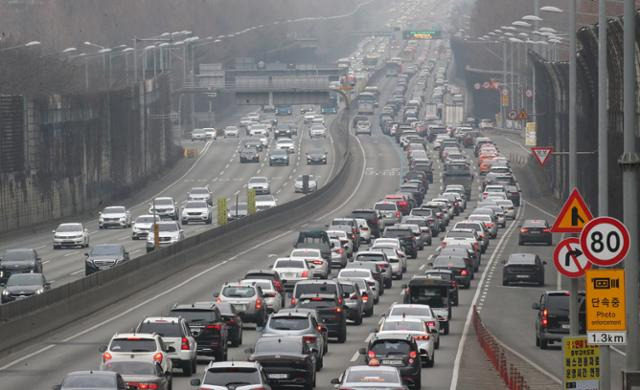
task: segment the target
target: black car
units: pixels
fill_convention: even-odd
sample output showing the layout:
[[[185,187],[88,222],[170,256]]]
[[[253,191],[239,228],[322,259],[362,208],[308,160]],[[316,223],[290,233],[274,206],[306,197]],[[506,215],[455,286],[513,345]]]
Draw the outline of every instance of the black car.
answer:
[[[122,244],[98,244],[91,249],[88,253],[84,253],[86,257],[85,262],[85,275],[89,275],[96,272],[114,267],[130,259],[128,250],[127,252]]]
[[[349,217],[365,219],[373,237],[377,238],[381,236],[380,227],[381,223],[379,213],[377,210],[371,209],[354,209]]]
[[[398,238],[403,249],[405,253],[413,259],[417,258],[418,250],[415,238],[411,229],[407,227],[390,226],[385,228],[382,237],[385,238]]]
[[[214,357],[216,361],[222,361],[227,360],[228,350],[229,331],[226,323],[223,319],[219,309],[214,302],[200,302],[191,304],[175,304],[170,313],[177,317],[181,317],[185,319],[193,336],[197,343],[197,355],[201,356]]]
[[[467,289],[470,288],[471,278],[471,273],[469,265],[465,262],[464,258],[460,256],[456,256],[442,255],[444,256],[439,256],[434,259],[432,265],[433,269],[441,269],[453,271],[457,284]]]
[[[430,279],[449,281],[451,286],[450,290],[451,304],[453,306],[458,306],[459,300],[459,293],[458,284],[455,279],[455,275],[452,270],[438,269],[430,269],[425,271],[424,275]]]
[[[243,149],[253,149],[251,148],[258,150],[259,152],[263,151],[264,146],[263,146],[261,141],[257,139],[251,139],[243,142]]]
[[[29,297],[30,296],[40,294],[50,289],[50,284],[46,279],[42,273],[21,273],[19,274],[13,274],[10,276],[0,297],[0,302],[5,303]]]
[[[328,330],[328,337],[337,337],[339,343],[345,343],[347,335],[347,325],[346,327],[347,313],[343,304],[342,291],[339,295],[332,293],[322,293],[303,294],[296,298],[296,308],[301,308],[314,309],[318,312],[319,319]]]
[[[269,165],[272,166],[277,165],[281,165],[288,166],[289,164],[289,154],[287,150],[277,149],[275,149],[270,152],[269,157]]]
[[[234,307],[228,303],[223,302],[215,304],[219,311],[222,319],[227,326],[227,338],[232,347],[236,347],[242,344],[243,336],[243,322],[240,316],[236,311]]]
[[[447,245],[447,246],[438,248],[434,254],[434,258],[438,256],[449,256],[462,257],[471,273],[471,279],[474,279],[475,275],[475,272],[479,270],[480,261],[479,263],[473,255],[473,254],[468,245]]]
[[[327,152],[323,149],[310,149],[306,154],[306,160],[308,165],[317,164],[327,164]]]
[[[538,301],[532,304],[532,309],[537,311],[535,323],[536,337],[536,345],[542,349],[547,349],[549,344],[553,342],[561,342],[563,337],[569,335],[570,330],[569,309],[570,293],[567,291],[545,291],[541,295]],[[584,292],[580,292],[578,297],[579,311],[579,334],[585,334],[585,297]]]
[[[136,360],[116,360],[106,362],[101,365],[100,369],[104,371],[109,371],[118,373],[122,376],[122,380],[127,384],[129,390],[149,389],[168,390],[172,389],[172,374],[164,372],[159,362],[147,362]],[[146,384],[146,387],[141,386]]]
[[[96,384],[100,382],[100,390],[129,390],[128,386],[120,374],[112,371],[104,371],[92,370],[90,371],[77,371],[68,373],[65,377],[60,385],[54,385],[52,390],[65,390],[90,388],[95,388]]]
[[[289,386],[300,386],[306,389],[310,389],[316,386],[316,355],[304,341],[302,336],[283,336],[281,337],[265,337],[258,339],[254,348],[246,350],[251,354],[248,360],[252,362],[258,362],[263,368],[266,374],[268,382],[272,387]]]
[[[513,283],[533,283],[539,286],[544,286],[545,280],[545,272],[544,265],[546,265],[546,261],[541,260],[536,254],[528,253],[515,253],[510,255],[508,259],[503,262],[503,279],[502,284],[506,286]]]
[[[42,261],[35,249],[19,248],[6,250],[0,258],[0,285],[4,285],[12,274],[19,273],[42,273]]]
[[[364,355],[366,363],[370,364],[371,360],[376,359],[381,365],[392,366],[397,368],[403,380],[413,389],[421,389],[421,365],[420,352],[416,342],[411,335],[399,333],[386,333],[384,334],[375,334],[371,339],[367,348],[363,348],[359,350],[360,354]]]
[[[282,123],[284,124],[280,124],[275,128],[274,132],[274,136],[276,139],[282,137],[290,138],[294,135],[296,134],[296,133],[290,124],[286,124]]]
[[[240,159],[240,163],[253,162],[259,162],[260,160],[258,149],[257,149],[253,147],[245,147],[240,151],[239,155]]]
[[[549,246],[551,246],[553,242],[551,229],[546,220],[538,219],[533,220],[525,220],[520,227],[518,243],[523,246],[526,243],[544,243]]]

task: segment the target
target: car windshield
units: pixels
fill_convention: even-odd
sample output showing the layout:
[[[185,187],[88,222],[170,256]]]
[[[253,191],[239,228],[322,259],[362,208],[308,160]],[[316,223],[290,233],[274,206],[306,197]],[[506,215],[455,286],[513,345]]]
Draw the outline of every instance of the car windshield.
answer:
[[[319,149],[312,149],[310,150],[309,150],[308,154],[313,155],[322,155],[326,153],[323,150]]]
[[[154,221],[154,217],[152,216],[144,216],[142,217],[138,217],[135,222],[136,224],[141,223],[153,223]]]
[[[17,249],[15,250],[7,250],[2,258],[3,261],[10,261],[14,262],[27,261],[33,261],[35,257],[33,250],[25,250]]]
[[[374,352],[377,355],[389,355],[393,354],[402,355],[408,355],[411,350],[411,346],[408,341],[400,340],[381,340],[376,342],[371,346],[370,350]]]
[[[384,261],[384,256],[382,255],[368,254],[358,254],[355,261],[360,261],[367,262],[365,261],[379,262]]]
[[[115,376],[108,375],[90,374],[88,373],[83,375],[71,375],[66,377],[62,383],[62,388],[67,389],[116,389],[117,387]]]
[[[263,291],[274,290],[274,288],[272,285],[271,281],[265,279],[261,280],[254,280],[249,279],[241,281],[241,284],[249,286],[250,285],[254,285],[260,287]]]
[[[176,310],[172,310],[172,313],[181,317],[191,324],[216,322],[220,321],[215,311],[211,310],[186,310],[178,309]]]
[[[311,257],[319,257],[321,256],[319,251],[310,250],[306,249],[295,249],[291,252],[290,256],[293,257],[306,257],[304,258]]]
[[[183,337],[181,330],[180,332],[180,327],[179,323],[171,321],[166,321],[164,322],[144,322],[138,327],[137,332],[142,333],[156,333],[162,337]]]
[[[80,232],[84,229],[82,229],[82,225],[78,224],[62,224],[64,225],[59,225],[57,229],[56,228],[56,232]]]
[[[160,232],[175,232],[179,230],[179,227],[177,223],[159,223],[158,226]]]
[[[394,204],[388,203],[385,203],[381,204],[376,204],[374,208],[377,210],[391,210],[395,211],[397,208],[398,207]]]
[[[154,205],[158,206],[171,206],[173,205],[173,201],[170,199],[164,199],[160,198],[154,200]]]
[[[273,337],[271,338],[260,340],[256,343],[255,349],[254,353],[287,353],[300,354],[302,351],[302,346],[301,342],[297,342],[293,341],[285,340]]]
[[[384,234],[383,234],[385,238],[400,238],[410,236],[412,236],[412,233],[410,229],[387,229],[389,228],[385,229]]]
[[[22,274],[12,274],[9,278],[7,282],[7,287],[18,286],[30,286],[41,285],[43,281],[41,274],[32,274],[24,273]]]
[[[106,207],[103,211],[104,214],[110,214],[121,213],[125,213],[125,209],[124,207],[120,207],[116,206],[118,207]]]
[[[411,286],[410,291],[411,303],[416,304],[420,304],[427,305],[433,308],[447,307],[448,299],[443,288],[422,287],[418,286]]]
[[[569,309],[569,295],[561,294],[549,294],[547,299],[546,308],[550,311],[555,313],[559,312],[568,313]]]
[[[423,216],[431,216],[433,213],[434,212],[430,209],[413,209],[411,212],[412,215]]]
[[[206,373],[203,380],[203,385],[219,386],[226,387],[231,384],[238,385],[244,385],[259,384],[261,383],[260,374],[255,367],[216,367],[212,368],[209,368]]]
[[[208,195],[209,193],[209,191],[205,188],[192,188],[190,192],[191,194]]]
[[[381,331],[424,331],[424,325],[422,322],[414,321],[385,321],[381,327]]]
[[[301,330],[309,328],[309,319],[305,317],[273,317],[269,320],[268,327],[277,330]]]
[[[344,381],[346,383],[388,383],[399,384],[401,381],[396,372],[385,370],[377,370],[373,372],[369,370],[350,370],[346,377]]]
[[[475,220],[485,222],[492,222],[491,216],[489,215],[473,214],[468,217],[468,219],[473,220]]]
[[[250,184],[261,184],[266,183],[269,181],[265,178],[251,178],[249,181]]]
[[[275,263],[274,268],[305,268],[305,262],[303,261],[287,260],[280,260]]]
[[[314,294],[318,293],[323,294],[336,294],[336,284],[314,283],[308,283],[310,284],[302,283],[298,283],[295,287],[295,294],[297,298],[304,294]]]
[[[429,310],[425,308],[415,307],[393,307],[389,315],[392,316],[404,316],[402,315],[411,316],[430,316]]]
[[[206,202],[196,201],[190,201],[186,204],[185,208],[207,208],[207,204]]]
[[[426,277],[430,279],[447,280],[451,280],[453,276],[451,273],[428,271],[425,274]]]
[[[371,275],[370,271],[366,270],[346,269],[341,271],[340,270],[339,277],[343,278],[364,278],[371,277]]]
[[[450,231],[447,233],[447,237],[466,238],[475,238],[474,234],[473,232],[465,231]]]
[[[155,340],[151,339],[143,339],[132,337],[131,338],[113,339],[110,345],[109,350],[115,352],[153,352],[157,349]]]
[[[122,375],[157,375],[156,367],[153,363],[149,362],[133,361],[111,361],[104,364],[102,368],[105,370],[110,371],[116,372]]]
[[[233,298],[247,298],[255,296],[255,291],[253,287],[245,286],[227,286],[223,289],[222,294],[223,296]]]
[[[114,245],[104,244],[102,245],[98,245],[92,248],[90,252],[91,257],[92,256],[109,255],[119,255],[122,253],[122,249],[120,245]]]
[[[333,307],[337,306],[336,302],[334,298],[324,297],[313,297],[307,298],[300,299],[299,303],[297,307],[306,308],[322,308]]]
[[[286,151],[279,149],[274,149],[276,150],[272,150],[271,153],[272,156],[283,156],[288,155],[287,151]],[[259,182],[257,181],[253,181],[256,183]],[[260,182],[261,183],[265,181],[258,181]]]
[[[256,202],[274,202],[275,200],[276,199],[272,196],[274,195],[257,195],[255,199],[256,199]]]

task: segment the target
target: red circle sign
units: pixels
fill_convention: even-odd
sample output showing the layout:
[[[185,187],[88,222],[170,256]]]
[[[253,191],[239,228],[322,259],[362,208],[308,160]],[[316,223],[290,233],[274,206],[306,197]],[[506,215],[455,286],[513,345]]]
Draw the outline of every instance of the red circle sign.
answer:
[[[580,243],[583,251],[588,260],[594,264],[605,267],[613,266],[622,261],[629,251],[630,243],[630,235],[625,225],[620,221],[611,217],[598,217],[588,222],[584,227],[580,236]]]
[[[553,252],[553,259],[556,269],[565,276],[571,278],[576,278],[584,276],[586,270],[591,268],[591,264],[585,256],[580,247],[580,241],[575,237],[570,237],[559,242]]]

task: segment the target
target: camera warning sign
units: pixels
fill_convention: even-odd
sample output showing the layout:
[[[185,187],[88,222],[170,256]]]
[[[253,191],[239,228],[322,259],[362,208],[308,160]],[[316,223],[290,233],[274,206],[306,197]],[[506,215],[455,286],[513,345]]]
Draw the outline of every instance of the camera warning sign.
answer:
[[[624,344],[626,337],[625,298],[624,269],[591,269],[586,271],[585,286],[586,290],[586,325],[589,343],[602,345],[617,344]]]

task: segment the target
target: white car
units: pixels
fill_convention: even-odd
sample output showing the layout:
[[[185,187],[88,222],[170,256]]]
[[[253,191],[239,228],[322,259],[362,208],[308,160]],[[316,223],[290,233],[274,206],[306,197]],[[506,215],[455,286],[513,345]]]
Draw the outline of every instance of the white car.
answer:
[[[228,137],[239,137],[239,131],[238,127],[234,126],[226,126],[223,131],[223,135],[225,138]]]
[[[358,225],[358,227],[360,234],[360,240],[365,243],[370,244],[372,239],[371,230],[370,232],[369,226],[366,220],[361,218],[355,218]]]
[[[157,224],[159,232],[159,246],[162,247],[169,246],[183,240],[184,238],[184,233],[176,221],[162,221]],[[147,238],[146,247],[146,252],[151,252],[155,247],[154,234],[150,233]]]
[[[429,367],[433,367],[435,360],[435,342],[429,330],[424,322],[416,318],[403,318],[394,317],[392,318],[386,318],[383,322],[377,335],[391,334],[395,334],[399,333],[411,335],[417,343],[423,366]]]
[[[276,143],[276,149],[286,150],[289,153],[294,153],[295,151],[295,145],[294,141],[290,138],[279,138]]]
[[[406,256],[401,256],[401,252],[400,252],[394,247],[390,245],[384,245],[380,244],[370,248],[370,251],[375,252],[380,252],[384,253],[389,261],[391,269],[392,276],[397,279],[402,279],[403,274],[406,270]]]
[[[217,130],[214,128],[203,128],[203,129],[206,135],[207,139],[211,139],[215,140],[217,137]]]
[[[64,223],[59,225],[56,229],[52,231],[53,235],[53,249],[58,249],[64,247],[82,247],[86,248],[89,247],[89,234],[88,229],[84,228],[83,223]]]
[[[292,291],[296,283],[301,280],[305,280],[309,279],[311,274],[310,269],[306,261],[302,259],[278,258],[273,265],[272,269],[277,272],[286,291]]]
[[[168,352],[168,357],[175,366],[179,366],[185,375],[191,375],[196,373],[197,365],[197,343],[190,330],[185,319],[181,317],[147,317],[139,323],[136,329],[136,333],[159,334],[164,345],[168,347],[173,347],[174,350]]]
[[[185,225],[194,222],[202,222],[208,224],[212,224],[212,209],[210,205],[206,202],[202,200],[191,200],[187,201],[182,210],[181,219],[182,224]]]
[[[159,217],[151,215],[146,214],[138,216],[132,226],[132,240],[146,239],[151,232],[152,235],[152,230],[153,224],[162,221]]]
[[[294,189],[295,193],[304,193],[303,178],[304,175],[299,175],[296,179],[294,183]],[[313,192],[317,190],[317,186],[318,186],[317,182],[313,175],[307,175],[308,177],[308,192]]]
[[[110,227],[115,227],[124,228],[131,227],[132,223],[132,218],[129,210],[128,210],[123,206],[110,206],[103,209],[99,214],[98,221],[98,225],[99,229]]]
[[[356,135],[361,134],[366,134],[370,135],[372,134],[371,125],[370,121],[366,120],[361,120],[357,122],[355,132]]]
[[[513,220],[514,219],[515,219],[516,212],[515,214],[515,208],[512,201],[507,199],[508,200],[495,200],[496,204],[501,207],[502,207],[504,211],[505,217]]]
[[[256,211],[260,211],[275,207],[277,206],[277,200],[274,196],[269,194],[264,194],[266,195],[257,195],[255,201]]]
[[[423,321],[434,338],[434,348],[438,350],[440,343],[440,325],[436,314],[429,305],[413,304],[393,304],[390,308],[387,314],[387,319],[415,318]]]
[[[312,124],[310,130],[310,136],[311,138],[320,137],[325,137],[325,139],[327,135],[327,131],[325,126],[321,124]]]
[[[245,279],[240,281],[240,285],[255,285],[261,288],[265,301],[267,308],[269,313],[276,313],[284,307],[282,306],[284,299],[274,286],[272,280],[264,279]]]
[[[363,268],[344,268],[338,273],[337,279],[361,279],[365,281],[370,287],[374,294],[373,298],[376,305],[379,301],[380,291],[381,287],[379,283],[373,276],[371,270]]]
[[[325,279],[327,278],[330,272],[330,267],[326,260],[325,261],[322,257],[320,249],[306,248],[301,248],[297,249],[293,249],[289,255],[289,259],[296,260],[305,260],[309,267],[312,277],[317,277]]]
[[[311,121],[312,124],[322,124],[324,127],[325,123],[325,120],[323,115],[315,115],[315,116]]]
[[[194,141],[206,141],[207,139],[207,135],[204,129],[193,129],[191,133],[191,140]]]
[[[249,127],[249,131],[248,135],[254,137],[268,137],[268,130],[266,125],[264,124],[258,123],[250,126]]]
[[[303,119],[303,120],[305,124],[309,124],[312,123],[316,116],[316,113],[313,111],[307,111],[304,116]]]
[[[175,352],[175,346],[165,346],[159,334],[141,333],[128,333],[116,334],[112,337],[107,346],[104,346],[99,349],[102,353],[101,362],[106,363],[113,360],[120,360],[124,359],[136,361],[151,362],[158,363],[161,367],[163,372],[171,372],[173,367],[169,354]]]
[[[149,205],[149,214],[153,214],[158,216],[162,219],[169,219],[178,220],[180,214],[179,209],[173,197],[158,197],[153,200]]]
[[[248,117],[244,117],[240,119],[240,126],[249,128],[248,127],[256,122]]]
[[[342,246],[346,251],[347,258],[351,258],[353,256],[354,250],[353,242],[352,242],[345,230],[327,230],[326,232],[330,239],[335,239],[339,240]]]
[[[270,194],[270,184],[268,178],[259,176],[260,177],[251,177],[248,182],[247,187],[249,189],[255,189],[256,195],[266,194]]]
[[[208,186],[203,187],[193,187],[187,194],[187,201],[203,201],[211,205],[212,203],[212,195],[210,190]]]

